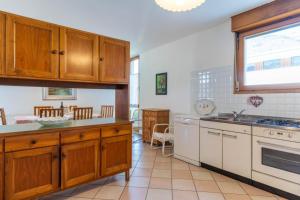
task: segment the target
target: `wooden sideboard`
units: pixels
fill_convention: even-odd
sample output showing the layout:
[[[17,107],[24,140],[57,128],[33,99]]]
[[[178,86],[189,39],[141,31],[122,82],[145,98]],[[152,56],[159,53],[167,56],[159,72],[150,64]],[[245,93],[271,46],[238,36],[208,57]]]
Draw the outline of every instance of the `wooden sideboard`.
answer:
[[[87,126],[81,127],[71,126],[69,127],[25,132],[9,133],[0,134],[0,199],[9,200],[13,200],[34,199],[43,195],[73,187],[78,185],[123,172],[126,174],[125,179],[129,180],[129,169],[131,168],[132,156],[132,130],[131,123],[127,121],[106,124],[107,122],[91,124],[88,120]]]
[[[129,80],[130,56],[130,43],[125,41],[82,31],[17,15],[3,12],[0,12],[0,74],[1,78],[8,78],[38,80],[45,80],[105,84],[128,84]]]
[[[151,142],[151,139],[153,130],[153,126],[156,124],[169,124],[169,110],[167,109],[143,109],[143,142]],[[158,130],[159,131],[164,132],[163,127],[159,127]]]

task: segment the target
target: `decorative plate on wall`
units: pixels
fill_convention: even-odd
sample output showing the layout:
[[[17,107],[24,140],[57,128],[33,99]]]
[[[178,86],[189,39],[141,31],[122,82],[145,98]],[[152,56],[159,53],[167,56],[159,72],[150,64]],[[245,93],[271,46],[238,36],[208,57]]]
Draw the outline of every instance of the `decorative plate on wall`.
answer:
[[[201,115],[208,115],[212,114],[216,107],[213,101],[211,100],[205,99],[201,99],[203,100],[198,101],[195,106],[196,112]]]

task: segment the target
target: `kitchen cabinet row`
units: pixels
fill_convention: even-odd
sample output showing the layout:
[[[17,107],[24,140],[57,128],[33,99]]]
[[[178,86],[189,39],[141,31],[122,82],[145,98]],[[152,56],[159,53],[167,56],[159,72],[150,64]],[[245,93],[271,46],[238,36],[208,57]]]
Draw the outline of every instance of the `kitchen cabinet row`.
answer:
[[[2,179],[0,188],[2,192],[0,199],[11,200],[33,199],[36,197],[49,193],[68,188],[122,172],[126,172],[126,179],[129,179],[129,170],[131,167],[131,152],[132,147],[131,124],[125,125],[116,125],[99,128],[89,128],[72,130],[68,130],[60,132],[45,132],[41,133],[8,137],[2,139],[1,158],[1,172],[5,171],[5,175]]]
[[[200,134],[200,158],[201,162],[217,168],[222,169],[228,172],[244,177],[251,179],[251,126],[239,125],[222,123],[205,121],[201,121]]]
[[[130,43],[128,42],[78,30],[20,16],[8,13],[0,12],[0,76],[7,78],[29,79],[50,80],[74,82],[84,82],[110,84],[128,84],[130,58]]]

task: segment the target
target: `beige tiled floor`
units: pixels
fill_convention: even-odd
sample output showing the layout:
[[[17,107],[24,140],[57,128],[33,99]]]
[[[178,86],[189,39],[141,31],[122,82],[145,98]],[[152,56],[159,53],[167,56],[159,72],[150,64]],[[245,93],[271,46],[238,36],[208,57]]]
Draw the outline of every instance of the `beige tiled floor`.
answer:
[[[151,150],[148,144],[136,143],[133,146],[133,160],[130,181],[126,183],[124,174],[121,174],[85,185],[67,190],[67,191],[57,193],[41,199],[50,200],[86,200],[90,199],[107,200],[117,199],[126,200],[283,200],[272,194],[216,173],[203,168],[191,165],[173,158],[166,158],[161,156],[160,150]]]

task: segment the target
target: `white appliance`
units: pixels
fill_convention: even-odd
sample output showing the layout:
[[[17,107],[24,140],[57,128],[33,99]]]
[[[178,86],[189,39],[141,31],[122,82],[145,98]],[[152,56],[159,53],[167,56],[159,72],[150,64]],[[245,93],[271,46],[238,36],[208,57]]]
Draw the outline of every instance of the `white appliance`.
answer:
[[[197,166],[200,166],[200,117],[196,116],[184,115],[176,115],[174,121],[174,157]]]
[[[252,178],[254,180],[288,192],[296,195],[300,196],[300,132],[298,131],[286,130],[270,128],[260,127],[253,127],[253,161]]]

